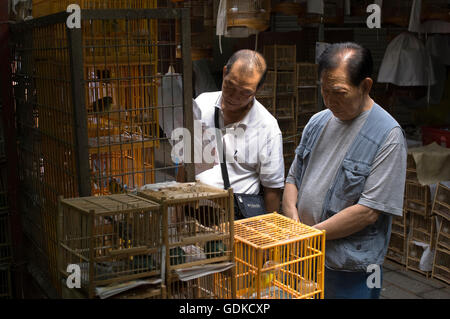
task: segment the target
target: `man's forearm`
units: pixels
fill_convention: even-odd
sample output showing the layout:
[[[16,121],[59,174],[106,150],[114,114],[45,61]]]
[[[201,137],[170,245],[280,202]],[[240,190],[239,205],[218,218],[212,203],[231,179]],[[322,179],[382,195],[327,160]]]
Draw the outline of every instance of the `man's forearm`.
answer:
[[[286,182],[285,187],[283,194],[283,199],[282,203],[283,213],[286,216],[295,220],[299,220],[296,204],[297,204],[298,191],[296,185],[288,183],[287,184]]]
[[[274,212],[278,212],[280,207],[281,197],[281,190],[277,188],[266,188],[265,186],[264,191],[264,199],[267,212],[271,213]]]
[[[372,209],[362,205],[356,204],[343,210],[326,220],[318,224],[314,225],[315,228],[327,231],[326,232],[326,239],[329,240],[343,238],[357,232],[374,223],[377,219],[379,215],[378,211]]]

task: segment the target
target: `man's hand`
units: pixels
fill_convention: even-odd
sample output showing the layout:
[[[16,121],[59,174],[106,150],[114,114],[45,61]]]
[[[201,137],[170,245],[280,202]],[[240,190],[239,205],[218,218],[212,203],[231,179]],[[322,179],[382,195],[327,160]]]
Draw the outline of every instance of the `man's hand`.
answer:
[[[349,236],[376,222],[379,216],[380,212],[359,204],[357,204],[346,208],[328,219],[320,223],[313,226],[314,228],[326,231],[326,239],[329,240],[337,239]]]
[[[281,190],[278,188],[270,188],[264,187],[264,198],[266,209],[268,213],[277,212],[279,211],[281,198]]]
[[[299,221],[298,211],[296,206],[297,202],[298,191],[296,185],[288,183],[286,183],[283,195],[282,207],[284,215],[288,217],[297,221]]]

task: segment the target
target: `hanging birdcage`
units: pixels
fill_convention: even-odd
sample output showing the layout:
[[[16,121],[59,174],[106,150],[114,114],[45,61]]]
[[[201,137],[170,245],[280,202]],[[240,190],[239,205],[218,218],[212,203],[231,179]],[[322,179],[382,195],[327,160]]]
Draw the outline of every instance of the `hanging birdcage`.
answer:
[[[270,0],[232,0],[227,2],[227,28],[240,27],[245,27],[253,29],[258,31],[262,31],[266,30],[269,26],[270,22],[271,2]]]

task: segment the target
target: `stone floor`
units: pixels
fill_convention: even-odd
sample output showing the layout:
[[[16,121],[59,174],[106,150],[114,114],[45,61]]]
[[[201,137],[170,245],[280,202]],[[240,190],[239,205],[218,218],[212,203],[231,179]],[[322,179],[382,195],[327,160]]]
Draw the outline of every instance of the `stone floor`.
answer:
[[[380,299],[450,299],[450,285],[436,279],[430,278],[427,279],[424,275],[417,273],[411,270],[406,271],[404,266],[402,266],[392,261],[386,260],[383,266],[383,281]]]

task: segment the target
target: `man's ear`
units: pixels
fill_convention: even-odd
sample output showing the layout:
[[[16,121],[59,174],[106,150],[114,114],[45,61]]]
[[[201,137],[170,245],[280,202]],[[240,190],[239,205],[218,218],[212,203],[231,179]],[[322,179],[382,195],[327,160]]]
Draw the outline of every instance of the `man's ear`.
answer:
[[[370,78],[368,77],[364,79],[361,84],[361,88],[364,95],[369,95],[370,92],[373,84],[373,80]]]
[[[227,66],[224,66],[223,69],[223,79],[226,75],[227,71]]]

